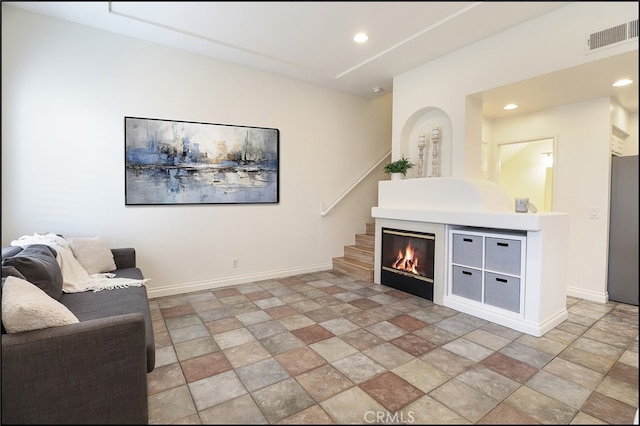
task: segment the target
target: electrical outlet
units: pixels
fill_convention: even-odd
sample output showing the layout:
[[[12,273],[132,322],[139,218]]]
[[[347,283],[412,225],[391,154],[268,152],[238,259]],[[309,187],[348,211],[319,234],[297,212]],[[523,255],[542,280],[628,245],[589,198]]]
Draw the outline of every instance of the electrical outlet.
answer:
[[[233,268],[237,268],[238,266],[238,260],[239,259],[236,258],[232,259],[232,266]]]

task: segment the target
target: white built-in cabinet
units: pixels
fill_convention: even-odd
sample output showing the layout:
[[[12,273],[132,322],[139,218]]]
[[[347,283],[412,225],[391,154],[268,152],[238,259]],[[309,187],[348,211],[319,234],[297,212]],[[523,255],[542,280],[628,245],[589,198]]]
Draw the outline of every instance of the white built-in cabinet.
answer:
[[[521,316],[523,311],[526,280],[525,270],[526,266],[526,233],[517,231],[502,231],[491,229],[463,227],[449,229],[449,295],[454,298],[463,298],[468,303],[476,304],[477,308],[503,313],[510,316]]]

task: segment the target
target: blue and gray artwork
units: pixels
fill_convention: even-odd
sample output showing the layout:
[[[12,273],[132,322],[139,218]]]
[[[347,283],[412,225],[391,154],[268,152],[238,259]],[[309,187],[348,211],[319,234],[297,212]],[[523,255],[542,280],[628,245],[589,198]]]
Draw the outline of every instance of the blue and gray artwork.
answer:
[[[279,129],[249,127],[125,117],[125,157],[126,181],[125,196],[127,205],[144,204],[198,204],[221,203],[278,203],[278,157]]]

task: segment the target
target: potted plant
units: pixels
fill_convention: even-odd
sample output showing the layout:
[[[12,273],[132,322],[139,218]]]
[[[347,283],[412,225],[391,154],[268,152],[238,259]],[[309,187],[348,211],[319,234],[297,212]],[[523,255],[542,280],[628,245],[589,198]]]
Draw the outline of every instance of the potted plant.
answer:
[[[405,177],[408,170],[415,166],[409,159],[405,158],[403,154],[401,159],[391,162],[385,165],[383,169],[384,173],[390,174],[392,179],[401,179],[400,174]]]

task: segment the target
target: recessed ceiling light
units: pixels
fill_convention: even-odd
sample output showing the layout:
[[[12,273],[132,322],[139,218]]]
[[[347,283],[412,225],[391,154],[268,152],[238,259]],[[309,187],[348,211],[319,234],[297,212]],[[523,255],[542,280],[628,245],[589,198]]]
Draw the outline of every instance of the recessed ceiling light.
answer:
[[[508,104],[503,107],[506,110],[512,110],[518,108],[518,105],[516,104],[510,103],[512,104]]]
[[[372,90],[374,93],[379,93],[383,91],[384,89],[380,87],[373,87]]]
[[[626,79],[622,79],[613,83],[612,86],[616,87],[620,87],[628,85],[632,83],[633,81],[634,80]]]
[[[365,33],[359,33],[354,36],[353,40],[358,43],[363,43],[367,41],[368,39],[368,35]]]

